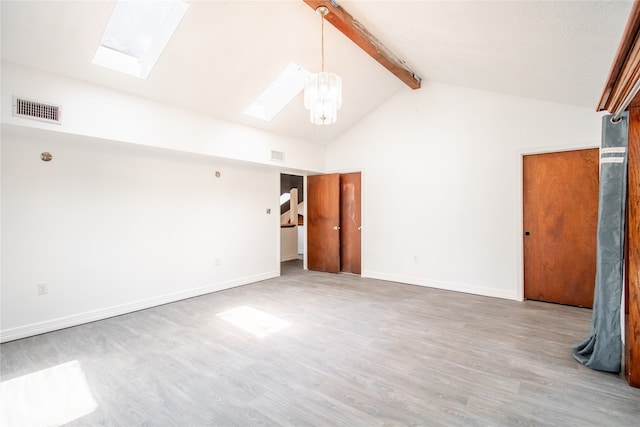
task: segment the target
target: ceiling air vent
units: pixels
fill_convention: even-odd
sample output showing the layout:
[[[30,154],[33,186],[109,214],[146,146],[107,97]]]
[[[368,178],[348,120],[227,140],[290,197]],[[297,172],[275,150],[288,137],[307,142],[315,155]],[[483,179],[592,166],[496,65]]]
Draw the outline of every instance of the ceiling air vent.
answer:
[[[50,123],[60,124],[60,106],[43,103],[14,96],[13,101],[13,115],[19,117],[42,121]]]
[[[271,160],[278,161],[284,161],[284,152],[283,152],[272,150],[271,153]]]

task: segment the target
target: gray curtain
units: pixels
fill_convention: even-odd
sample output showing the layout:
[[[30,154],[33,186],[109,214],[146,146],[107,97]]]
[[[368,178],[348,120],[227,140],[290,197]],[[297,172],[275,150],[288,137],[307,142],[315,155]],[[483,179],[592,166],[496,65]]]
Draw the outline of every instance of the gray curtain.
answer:
[[[625,112],[618,122],[611,122],[612,115],[605,115],[602,120],[602,142],[600,152],[600,174],[597,243],[596,277],[590,334],[589,338],[574,346],[574,356],[579,362],[592,369],[616,373],[621,371],[622,347],[620,321],[620,309],[623,284],[623,264],[624,220],[626,197],[628,129],[628,113]]]

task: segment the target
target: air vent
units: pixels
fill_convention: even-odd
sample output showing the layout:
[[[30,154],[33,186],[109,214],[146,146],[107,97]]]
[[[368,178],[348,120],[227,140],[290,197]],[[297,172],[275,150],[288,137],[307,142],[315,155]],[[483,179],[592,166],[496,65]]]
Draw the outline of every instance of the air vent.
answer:
[[[284,152],[276,151],[272,150],[271,153],[271,160],[280,161],[284,161]]]
[[[60,106],[43,103],[14,96],[13,101],[13,112],[14,116],[47,122],[50,123],[60,124]]]

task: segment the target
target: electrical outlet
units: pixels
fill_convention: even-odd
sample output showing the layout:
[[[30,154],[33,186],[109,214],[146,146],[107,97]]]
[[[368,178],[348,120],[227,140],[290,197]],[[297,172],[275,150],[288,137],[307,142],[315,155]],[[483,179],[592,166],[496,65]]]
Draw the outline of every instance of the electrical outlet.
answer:
[[[214,263],[215,266],[219,266],[220,264],[220,260],[219,258],[215,258]]]
[[[40,283],[36,285],[37,287],[37,295],[39,295],[39,296],[48,294],[48,284],[46,283]]]
[[[417,254],[415,254],[413,259],[415,263],[418,263],[419,261],[419,255]]]

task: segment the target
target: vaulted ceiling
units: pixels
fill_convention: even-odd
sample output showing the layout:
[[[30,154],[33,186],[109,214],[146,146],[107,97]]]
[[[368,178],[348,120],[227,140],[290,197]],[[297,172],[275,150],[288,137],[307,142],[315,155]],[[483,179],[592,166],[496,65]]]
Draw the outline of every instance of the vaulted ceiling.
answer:
[[[113,1],[3,1],[1,5],[2,59],[11,61],[205,114],[256,127],[278,134],[321,143],[330,142],[399,91],[412,90],[330,25],[325,25],[326,69],[343,76],[344,100],[336,125],[318,126],[310,123],[300,95],[269,123],[243,115],[243,111],[268,84],[292,61],[313,72],[320,69],[320,17],[302,0],[212,1],[188,1],[190,8],[147,80],[126,76],[92,64],[92,59],[114,5]],[[423,79],[423,88],[430,82],[440,82],[595,109],[624,28],[632,3],[625,1],[345,1],[338,3]]]

